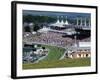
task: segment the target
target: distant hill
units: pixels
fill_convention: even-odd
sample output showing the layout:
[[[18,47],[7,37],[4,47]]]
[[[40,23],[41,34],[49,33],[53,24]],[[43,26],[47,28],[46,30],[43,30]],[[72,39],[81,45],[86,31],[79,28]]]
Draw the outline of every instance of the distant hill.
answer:
[[[55,12],[43,11],[39,11],[27,10],[23,10],[23,15],[32,15],[36,16],[34,15],[47,16],[64,16],[62,17],[68,16],[66,17],[70,18],[83,17],[90,18],[91,15],[88,13],[80,13],[72,12],[74,13],[70,12]]]

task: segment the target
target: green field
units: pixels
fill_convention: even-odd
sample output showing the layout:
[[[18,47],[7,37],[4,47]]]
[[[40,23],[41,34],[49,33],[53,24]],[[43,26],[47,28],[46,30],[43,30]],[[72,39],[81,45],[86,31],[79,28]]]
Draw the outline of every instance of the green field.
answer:
[[[49,51],[48,55],[44,60],[48,61],[51,60],[49,61],[53,60],[57,60],[64,54],[65,50],[64,48],[54,46],[42,45],[42,46],[47,48]]]
[[[76,67],[79,66],[77,67],[82,66],[90,66],[91,63],[89,62],[91,61],[90,58],[86,58],[74,59],[67,58],[65,59],[59,60],[62,55],[64,54],[65,50],[64,48],[54,46],[42,45],[42,47],[44,47],[49,50],[48,56],[44,59],[40,61],[37,63],[27,63],[23,64],[23,69],[33,69],[46,68],[50,68],[65,67]]]
[[[86,66],[90,66],[91,62],[90,64],[91,61],[90,58],[86,58],[74,59],[70,59],[66,58],[68,59],[59,60],[45,61],[47,60],[43,61],[39,62],[40,63],[30,64],[23,64],[23,69],[33,69],[46,68],[54,68],[67,67],[77,67]]]

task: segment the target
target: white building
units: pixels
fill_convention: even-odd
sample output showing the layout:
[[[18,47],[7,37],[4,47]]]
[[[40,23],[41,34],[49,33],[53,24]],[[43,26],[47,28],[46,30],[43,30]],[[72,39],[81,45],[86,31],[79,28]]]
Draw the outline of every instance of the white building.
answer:
[[[91,57],[91,43],[89,42],[79,42],[77,46],[72,47],[68,49],[68,57],[71,58],[82,58]]]

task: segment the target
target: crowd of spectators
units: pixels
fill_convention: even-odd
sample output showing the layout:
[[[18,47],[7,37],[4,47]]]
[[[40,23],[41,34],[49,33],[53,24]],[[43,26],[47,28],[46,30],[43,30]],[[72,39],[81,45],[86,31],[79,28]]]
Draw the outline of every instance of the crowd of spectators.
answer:
[[[53,32],[48,31],[47,33],[40,33],[39,35],[35,34],[29,33],[24,32],[23,41],[26,42],[31,42],[40,43],[53,45],[58,46],[64,47],[68,46],[72,46],[75,42],[75,39],[73,39],[69,37],[62,37],[63,33]],[[90,41],[90,37],[88,38],[87,38],[80,40],[76,40],[77,42],[80,41]]]

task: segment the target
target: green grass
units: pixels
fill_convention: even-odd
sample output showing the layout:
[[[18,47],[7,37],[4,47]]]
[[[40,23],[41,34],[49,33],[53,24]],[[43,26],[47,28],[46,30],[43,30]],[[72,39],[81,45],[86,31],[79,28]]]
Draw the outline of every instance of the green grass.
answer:
[[[60,67],[58,68],[63,67],[75,67],[86,66],[90,66],[91,63],[89,62],[91,62],[90,58],[87,58],[73,59],[68,58],[60,60],[58,59],[64,54],[65,50],[64,48],[54,46],[46,45],[42,45],[42,47],[44,47],[49,50],[48,56],[46,58],[42,60],[37,63],[29,63],[23,64],[23,69],[33,69],[48,68],[56,68]]]
[[[32,64],[33,63],[29,64],[23,64],[23,69],[34,69],[47,68],[54,68],[67,67],[77,67],[86,66],[90,66],[91,62],[90,64],[91,60],[90,58],[84,58],[76,59],[72,59],[66,58],[68,59],[58,60],[52,60],[50,61],[46,60],[48,61],[45,60],[38,63]]]
[[[43,60],[47,60],[45,61],[49,60],[51,61],[52,60],[57,60],[64,54],[65,50],[64,48],[54,46],[42,45],[43,46],[47,48],[48,50],[49,48],[49,51],[48,56]]]

